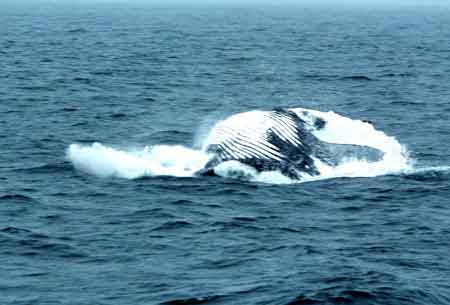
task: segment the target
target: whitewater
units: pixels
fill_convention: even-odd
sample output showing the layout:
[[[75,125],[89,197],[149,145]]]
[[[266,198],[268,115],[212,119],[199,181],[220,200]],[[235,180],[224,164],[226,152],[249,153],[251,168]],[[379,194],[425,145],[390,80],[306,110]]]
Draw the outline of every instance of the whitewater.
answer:
[[[328,165],[317,159],[313,160],[320,173],[317,177],[303,174],[301,180],[294,180],[284,176],[279,172],[259,172],[250,166],[234,161],[223,162],[214,168],[214,173],[219,176],[258,182],[278,184],[303,182],[342,177],[373,177],[382,175],[408,173],[414,170],[414,160],[410,158],[407,148],[396,139],[375,128],[371,123],[343,116],[332,111],[324,112],[301,108],[292,108],[294,112],[306,122],[315,136],[322,141],[330,143],[366,146],[377,149],[384,153],[383,158],[375,163],[359,158],[347,158],[335,166]],[[96,141],[90,145],[72,144],[67,148],[66,156],[76,169],[86,173],[102,177],[115,177],[129,179],[158,176],[193,177],[197,171],[203,168],[212,156],[206,152],[207,145],[212,139],[210,134],[202,138],[202,145],[199,149],[177,145],[149,145],[139,148],[124,148],[106,145]],[[314,129],[312,120],[316,117],[320,118],[326,122],[324,128]]]

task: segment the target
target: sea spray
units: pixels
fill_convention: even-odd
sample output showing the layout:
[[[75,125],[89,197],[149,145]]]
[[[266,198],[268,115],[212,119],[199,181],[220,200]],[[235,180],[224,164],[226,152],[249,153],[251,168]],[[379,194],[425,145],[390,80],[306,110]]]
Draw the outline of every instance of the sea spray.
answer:
[[[209,158],[207,154],[198,150],[193,150],[179,145],[175,146],[158,145],[141,149],[125,150],[112,148],[98,143],[93,143],[92,145],[84,146],[76,144],[71,144],[67,150],[67,157],[73,164],[76,169],[102,177],[117,177],[131,179],[147,176],[168,176],[187,177],[191,176],[205,165]]]

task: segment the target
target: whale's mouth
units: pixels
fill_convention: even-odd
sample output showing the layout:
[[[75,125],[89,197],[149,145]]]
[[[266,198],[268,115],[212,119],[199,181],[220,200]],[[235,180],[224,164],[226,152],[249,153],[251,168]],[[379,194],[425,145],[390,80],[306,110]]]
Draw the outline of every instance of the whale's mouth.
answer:
[[[328,149],[337,149],[342,152],[334,151],[335,155],[343,154],[338,161],[327,162],[316,156],[312,155],[318,174],[299,173],[298,179],[292,179],[276,170],[259,171],[253,167],[235,160],[220,163],[208,170],[210,174],[237,179],[268,183],[294,183],[341,177],[372,177],[382,175],[408,172],[413,169],[412,162],[408,155],[408,150],[393,137],[387,135],[383,132],[375,129],[371,123],[351,119],[332,112],[322,112],[300,108],[290,109],[306,122],[310,132],[321,141],[330,145]],[[116,177],[128,179],[133,179],[148,176],[152,177],[157,176],[195,177],[213,157],[205,150],[211,140],[211,134],[204,138],[203,149],[195,149],[179,145],[154,145],[136,149],[126,149],[108,146],[98,143],[87,145],[71,144],[66,151],[67,158],[77,170],[102,177]]]

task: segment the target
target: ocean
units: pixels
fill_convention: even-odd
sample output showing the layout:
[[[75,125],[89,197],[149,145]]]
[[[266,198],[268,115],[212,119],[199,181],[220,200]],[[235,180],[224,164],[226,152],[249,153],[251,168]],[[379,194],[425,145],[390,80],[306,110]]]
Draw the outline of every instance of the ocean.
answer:
[[[450,304],[450,7],[390,6],[211,4],[146,4],[142,2],[1,2],[0,15],[0,303],[4,305],[32,304],[163,305],[230,304],[275,305],[328,304]],[[239,166],[205,177],[194,175],[208,158],[202,148],[214,124],[233,114],[254,110],[270,110],[278,107],[311,109],[327,118],[329,133],[343,140],[362,139],[393,157],[374,166],[361,161],[343,168],[328,168],[326,174],[300,181],[254,172],[236,176]]]

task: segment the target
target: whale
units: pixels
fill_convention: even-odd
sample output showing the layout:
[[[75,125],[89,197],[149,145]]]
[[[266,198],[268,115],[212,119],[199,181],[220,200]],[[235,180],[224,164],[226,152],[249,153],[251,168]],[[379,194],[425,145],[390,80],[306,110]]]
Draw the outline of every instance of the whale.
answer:
[[[234,114],[219,122],[211,129],[203,148],[211,157],[204,167],[196,173],[200,175],[215,175],[215,168],[220,164],[231,161],[236,161],[253,168],[258,172],[276,171],[292,179],[300,180],[306,176],[320,176],[319,164],[325,164],[331,166],[337,166],[342,162],[351,158],[375,163],[383,158],[384,153],[373,147],[325,142],[315,135],[328,124],[324,119],[301,108],[275,108],[271,110],[255,110]]]

